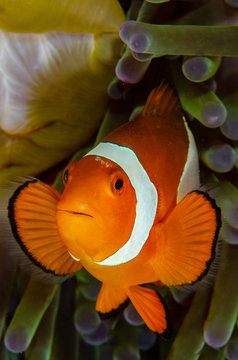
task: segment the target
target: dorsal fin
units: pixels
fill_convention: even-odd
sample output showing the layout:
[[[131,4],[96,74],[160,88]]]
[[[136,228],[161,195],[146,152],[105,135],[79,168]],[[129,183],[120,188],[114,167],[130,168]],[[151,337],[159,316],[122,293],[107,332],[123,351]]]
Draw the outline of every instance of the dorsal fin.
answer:
[[[181,107],[178,98],[175,93],[173,89],[166,83],[162,82],[158,87],[152,90],[147,100],[144,108],[142,114],[144,116],[169,117],[168,116],[178,111],[181,111]]]

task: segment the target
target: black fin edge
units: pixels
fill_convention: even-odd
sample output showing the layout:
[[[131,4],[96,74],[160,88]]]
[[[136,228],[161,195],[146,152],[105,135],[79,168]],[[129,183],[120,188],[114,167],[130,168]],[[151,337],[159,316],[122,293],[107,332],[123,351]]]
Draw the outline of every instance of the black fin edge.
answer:
[[[124,302],[119,305],[116,309],[112,309],[111,311],[106,313],[98,312],[99,315],[102,320],[105,320],[110,319],[114,317],[120,313],[122,311],[128,306],[130,302],[129,298],[127,298]]]
[[[165,311],[166,319],[167,326],[163,333],[160,333],[156,332],[159,336],[165,340],[170,340],[172,336],[173,326],[172,328],[172,323],[170,319],[169,312],[167,304],[162,296],[158,291],[153,288],[149,286],[140,285],[143,287],[148,288],[154,291],[159,298],[161,302],[164,307]]]
[[[217,205],[215,199],[214,199],[207,193],[200,190],[196,190],[189,193],[195,193],[203,195],[210,203],[212,207],[215,211],[216,213],[217,225],[213,240],[212,248],[211,251],[211,255],[210,259],[206,262],[206,267],[205,269],[196,280],[191,283],[186,285],[192,285],[202,280],[207,274],[209,270],[212,263],[216,256],[216,248],[219,232],[222,225],[221,214],[221,210]]]
[[[42,270],[47,273],[53,274],[54,276],[61,277],[67,276],[69,274],[58,274],[53,271],[46,268],[39,262],[38,262],[28,250],[24,243],[23,243],[21,238],[18,232],[17,225],[15,221],[15,213],[14,204],[21,192],[22,191],[30,185],[28,184],[39,182],[39,180],[35,179],[27,181],[18,187],[13,194],[9,200],[8,205],[8,216],[14,238],[15,238],[18,244],[22,250],[27,256],[31,261],[31,262]]]
[[[171,322],[169,314],[168,307],[165,301],[161,295],[156,291],[155,291],[157,295],[162,303],[164,307],[166,316],[167,327],[164,331],[163,333],[159,334],[159,336],[165,340],[170,340],[172,336],[172,332],[173,330],[172,326],[172,322]]]

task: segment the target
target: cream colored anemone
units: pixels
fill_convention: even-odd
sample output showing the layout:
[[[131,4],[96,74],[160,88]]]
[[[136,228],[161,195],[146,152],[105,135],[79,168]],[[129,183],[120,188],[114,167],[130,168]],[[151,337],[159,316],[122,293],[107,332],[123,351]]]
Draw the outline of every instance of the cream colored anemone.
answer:
[[[106,91],[108,85],[114,76],[115,65],[118,59],[121,45],[118,34],[120,26],[125,19],[124,14],[117,0],[40,0],[9,0],[0,0],[0,69],[0,186],[7,180],[20,175],[35,175],[64,159],[86,144],[95,133],[99,125],[105,110],[108,99]]]

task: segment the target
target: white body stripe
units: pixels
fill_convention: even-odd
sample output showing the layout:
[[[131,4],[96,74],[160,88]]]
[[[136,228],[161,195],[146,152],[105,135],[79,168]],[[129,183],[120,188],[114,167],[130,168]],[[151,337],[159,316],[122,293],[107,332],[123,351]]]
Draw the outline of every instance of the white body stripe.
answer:
[[[184,167],[183,173],[180,179],[180,181],[177,192],[177,203],[181,200],[190,192],[199,188],[200,187],[199,168],[199,163],[197,150],[195,141],[192,133],[187,124],[186,120],[184,118],[184,122],[188,137],[189,142],[189,146],[187,160]]]
[[[139,253],[146,242],[148,237],[156,215],[158,200],[157,190],[143,167],[139,161],[135,153],[130,148],[107,142],[102,142],[84,156],[92,155],[104,157],[118,164],[126,173],[135,191],[137,201],[135,223],[131,235],[127,242],[118,250],[114,254],[96,264],[112,266],[123,264],[135,258]]]
[[[76,261],[80,261],[81,260],[75,257],[68,251],[69,255]]]

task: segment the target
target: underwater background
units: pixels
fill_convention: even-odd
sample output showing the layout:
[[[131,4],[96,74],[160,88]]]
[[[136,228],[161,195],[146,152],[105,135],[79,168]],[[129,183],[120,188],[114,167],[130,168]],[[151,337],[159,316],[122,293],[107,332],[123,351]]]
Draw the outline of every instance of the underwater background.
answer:
[[[10,2],[0,0],[0,188],[7,194],[10,181],[19,176],[35,176],[62,191],[62,173],[69,161],[79,159],[109,132],[137,115],[141,110],[150,91],[164,80],[170,83],[176,90],[189,126],[193,132],[199,150],[201,184],[216,200],[222,211],[222,228],[220,234],[218,256],[213,270],[216,276],[210,275],[200,285],[174,288],[160,287],[157,291],[164,297],[170,315],[171,337],[165,340],[148,329],[131,304],[121,314],[109,320],[101,320],[95,309],[95,302],[101,284],[84,270],[62,282],[36,274],[23,257],[13,252],[0,226],[0,360],[66,360],[137,360],[142,359],[183,360],[238,359],[238,331],[237,326],[238,304],[238,75],[238,0],[152,0],[148,1],[136,0],[51,0],[17,0]]]

